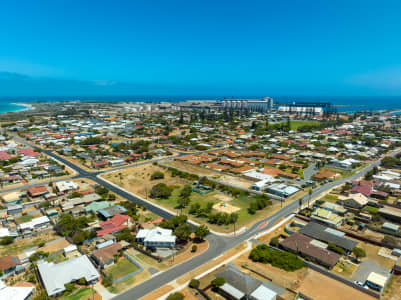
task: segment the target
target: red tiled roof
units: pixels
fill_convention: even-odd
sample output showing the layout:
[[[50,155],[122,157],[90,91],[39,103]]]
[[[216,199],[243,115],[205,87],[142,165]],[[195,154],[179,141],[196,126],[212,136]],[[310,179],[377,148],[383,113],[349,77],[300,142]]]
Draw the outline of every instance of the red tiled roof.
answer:
[[[114,216],[114,217],[107,221],[101,223],[100,226],[103,228],[97,232],[97,236],[102,236],[102,235],[111,233],[119,231],[125,228],[127,228],[128,227],[122,223],[126,222],[127,220],[131,220],[133,219],[129,216],[120,214],[118,214]]]
[[[351,193],[360,193],[364,195],[364,196],[368,196],[371,194],[372,190],[372,184],[362,181],[358,181],[360,182],[354,182],[351,191]]]
[[[27,148],[23,149],[19,149],[17,152],[20,154],[24,154],[23,155],[32,157],[36,157],[40,155],[40,153],[36,152],[31,148]]]
[[[0,152],[0,160],[3,161],[11,159],[11,157],[8,153],[4,152]]]
[[[11,268],[16,267],[19,263],[19,259],[13,256],[5,256],[0,258],[0,270],[7,270]]]
[[[43,194],[48,192],[48,190],[46,186],[38,186],[34,187],[31,187],[27,189],[27,191],[29,194],[35,196],[33,195],[38,195]]]

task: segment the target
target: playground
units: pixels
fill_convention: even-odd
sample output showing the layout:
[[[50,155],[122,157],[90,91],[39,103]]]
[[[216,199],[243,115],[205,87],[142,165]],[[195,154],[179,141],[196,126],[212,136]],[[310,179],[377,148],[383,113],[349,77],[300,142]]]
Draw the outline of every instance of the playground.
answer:
[[[240,210],[240,208],[235,206],[231,205],[228,203],[224,201],[220,201],[220,202],[213,205],[213,209],[214,209],[220,212],[225,213],[231,214],[232,213],[236,212]]]

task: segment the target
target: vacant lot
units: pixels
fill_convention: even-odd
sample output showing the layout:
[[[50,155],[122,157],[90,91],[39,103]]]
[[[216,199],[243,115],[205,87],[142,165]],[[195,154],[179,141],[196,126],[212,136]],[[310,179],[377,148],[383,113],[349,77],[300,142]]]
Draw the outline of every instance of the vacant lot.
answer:
[[[401,300],[401,275],[394,275],[386,288],[382,298],[380,299],[385,300]]]
[[[143,165],[125,169],[117,172],[109,173],[103,176],[106,179],[118,185],[131,192],[145,197],[149,194],[151,187],[157,184],[162,182],[168,185],[181,186],[189,183],[187,180],[176,177],[172,177],[170,173],[165,169],[161,167],[151,164]],[[151,176],[155,171],[159,171],[164,173],[164,179],[151,180]]]
[[[366,254],[366,258],[365,258],[361,260],[367,259],[372,260],[376,262],[384,268],[390,269],[392,268],[394,264],[394,260],[391,259],[380,255],[378,254],[381,247],[377,246],[367,243],[361,242],[358,246],[365,250]]]
[[[35,237],[18,240],[13,242],[12,244],[4,246],[0,246],[0,256],[13,255],[19,254],[20,253],[24,250],[37,246],[42,243],[45,243],[49,241],[54,240],[59,237],[53,231],[49,231],[51,232],[43,233]]]
[[[310,297],[314,299],[325,300],[356,300],[354,299],[372,300],[377,299],[362,292],[340,282],[323,275],[315,271],[309,269],[305,277],[302,281],[299,288],[297,290]]]
[[[261,218],[266,217],[266,213],[270,213],[270,208],[268,207],[263,210],[257,211],[254,215],[248,214],[249,203],[253,200],[253,196],[240,196],[235,198],[217,191],[213,191],[202,195],[193,191],[190,197],[190,203],[187,207],[182,209],[178,207],[178,202],[180,191],[185,184],[192,184],[192,182],[178,177],[172,177],[169,171],[159,166],[149,164],[147,165],[139,166],[104,175],[104,178],[135,194],[137,194],[168,209],[173,211],[186,213],[192,219],[199,223],[206,224],[208,218],[198,218],[188,213],[190,205],[197,203],[204,207],[209,202],[216,204],[220,202],[224,199],[231,206],[238,208],[237,212],[239,217],[236,225],[238,229],[249,224],[251,220],[257,220]],[[158,183],[165,183],[166,185],[175,187],[172,194],[168,199],[151,199],[149,196],[151,188]],[[219,226],[211,224],[207,224],[211,229],[219,231],[228,232],[233,231],[233,225],[225,225]],[[164,173],[164,179],[151,180],[151,175],[157,171]],[[217,213],[220,210],[212,210]]]
[[[232,185],[241,188],[245,188],[249,189],[254,182],[235,176],[211,170],[203,167],[192,165],[191,164],[179,161],[171,161],[164,163],[171,167],[176,168],[181,170],[192,174],[196,174],[201,177],[206,176],[220,181],[226,184]]]
[[[120,278],[126,275],[136,271],[138,270],[138,267],[125,258],[122,258],[115,264],[107,269],[106,272],[108,275],[112,275],[113,279],[115,280]]]

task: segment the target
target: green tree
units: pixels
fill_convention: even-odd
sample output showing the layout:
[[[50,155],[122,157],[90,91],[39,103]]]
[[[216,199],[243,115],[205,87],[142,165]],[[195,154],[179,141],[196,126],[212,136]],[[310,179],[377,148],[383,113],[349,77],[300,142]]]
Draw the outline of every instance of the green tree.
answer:
[[[190,287],[193,288],[199,288],[200,284],[200,281],[196,279],[192,279],[189,284]]]
[[[151,176],[151,180],[156,180],[165,178],[164,177],[164,173],[160,171],[155,171]]]
[[[214,288],[218,288],[222,286],[226,283],[225,279],[222,277],[217,277],[213,280],[211,281],[213,282],[211,282]]]
[[[170,294],[167,298],[167,300],[182,300],[184,299],[184,295],[182,293],[176,292],[172,294]]]
[[[172,192],[172,188],[163,183],[159,183],[152,187],[152,188],[150,192],[150,196],[153,198],[157,198],[166,199],[170,197]]]
[[[209,233],[210,231],[207,226],[203,225],[201,225],[196,228],[194,233],[195,233],[196,238],[202,241]]]
[[[361,258],[366,257],[366,253],[364,249],[357,247],[355,247],[352,251],[356,258],[359,260],[359,258]]]
[[[189,224],[185,223],[180,225],[174,230],[174,234],[179,240],[184,241],[188,241],[192,232],[192,228]]]

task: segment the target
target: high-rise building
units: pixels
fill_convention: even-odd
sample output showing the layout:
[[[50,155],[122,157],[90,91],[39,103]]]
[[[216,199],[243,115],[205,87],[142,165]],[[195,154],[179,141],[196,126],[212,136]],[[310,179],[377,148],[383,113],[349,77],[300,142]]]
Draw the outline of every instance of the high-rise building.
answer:
[[[261,99],[225,99],[221,102],[223,102],[223,108],[227,109],[238,110],[245,110],[261,112],[268,112],[272,110],[273,108],[273,98],[269,97],[264,97]]]

